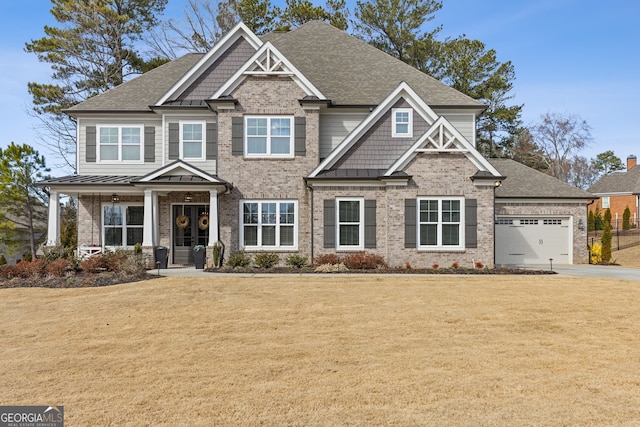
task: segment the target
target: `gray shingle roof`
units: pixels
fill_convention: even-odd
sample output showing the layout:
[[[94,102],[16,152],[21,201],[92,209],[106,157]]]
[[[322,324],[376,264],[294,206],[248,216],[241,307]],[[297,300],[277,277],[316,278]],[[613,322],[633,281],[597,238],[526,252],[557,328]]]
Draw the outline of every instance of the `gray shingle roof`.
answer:
[[[496,189],[496,198],[532,198],[555,199],[594,199],[595,197],[590,193],[581,189],[572,186],[557,179],[510,159],[490,159],[491,164],[506,178],[502,183],[502,186]]]
[[[404,80],[431,106],[456,106],[482,109],[484,105],[479,102],[352,36],[322,21],[311,21],[292,31],[284,33],[273,33],[263,36],[263,40],[272,42],[304,75],[314,85],[336,105],[377,105]],[[66,110],[69,114],[110,111],[151,111],[149,106],[155,104],[201,58],[203,54],[188,54]]]
[[[597,194],[628,193],[640,193],[640,166],[636,166],[627,171],[623,172],[615,172],[604,176],[597,182],[589,188],[590,192]]]
[[[101,94],[87,100],[66,110],[70,114],[91,111],[151,111],[149,106],[155,104],[190,68],[201,58],[202,54],[188,54],[178,59],[167,63]]]
[[[262,38],[269,41],[293,63],[327,98],[340,105],[377,105],[404,80],[428,105],[482,107],[481,103],[473,99],[362,41],[322,21],[311,21],[290,32],[270,34]]]

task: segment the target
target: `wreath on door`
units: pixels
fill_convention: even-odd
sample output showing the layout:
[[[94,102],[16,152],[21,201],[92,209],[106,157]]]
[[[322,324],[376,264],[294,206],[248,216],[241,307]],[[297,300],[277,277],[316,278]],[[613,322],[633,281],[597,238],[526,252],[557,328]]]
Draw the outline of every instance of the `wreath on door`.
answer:
[[[190,221],[188,216],[187,216],[183,214],[178,216],[177,215],[175,222],[177,227],[181,228],[182,229],[186,228],[189,224]]]
[[[198,224],[200,230],[205,230],[209,228],[209,218],[207,214],[204,214],[200,216]]]

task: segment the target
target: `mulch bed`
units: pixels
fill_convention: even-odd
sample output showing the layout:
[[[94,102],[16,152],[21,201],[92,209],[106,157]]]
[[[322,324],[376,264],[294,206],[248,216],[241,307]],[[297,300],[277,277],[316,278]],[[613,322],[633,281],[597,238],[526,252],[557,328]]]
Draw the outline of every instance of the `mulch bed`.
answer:
[[[78,273],[63,277],[50,276],[30,278],[13,278],[9,279],[0,277],[0,289],[5,288],[20,288],[29,287],[52,288],[72,288],[101,287],[152,279],[153,277],[147,274],[139,275],[129,275],[121,273],[106,272],[100,273]]]
[[[282,267],[264,268],[250,267],[248,268],[232,268],[210,269],[204,270],[213,273],[221,273],[266,274],[270,273],[279,274],[448,274],[471,275],[535,275],[558,274],[554,271],[546,270],[538,270],[514,268],[495,268],[491,269],[487,268],[476,269],[468,268],[441,268],[435,269],[431,268],[423,269],[411,268],[413,269],[393,268],[361,269],[344,271],[326,272],[317,272],[312,268],[303,268],[299,269],[288,267]]]

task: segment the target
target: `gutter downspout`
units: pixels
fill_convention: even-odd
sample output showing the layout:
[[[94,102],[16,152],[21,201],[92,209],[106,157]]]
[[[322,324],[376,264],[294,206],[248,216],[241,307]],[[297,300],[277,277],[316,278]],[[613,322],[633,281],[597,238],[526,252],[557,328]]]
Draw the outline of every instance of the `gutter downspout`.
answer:
[[[314,196],[313,187],[309,183],[306,178],[303,178],[305,182],[305,186],[306,186],[310,193],[310,228],[311,226],[310,235],[310,240],[311,248],[310,255],[311,259],[310,260],[311,264],[313,264],[314,254],[314,202]]]

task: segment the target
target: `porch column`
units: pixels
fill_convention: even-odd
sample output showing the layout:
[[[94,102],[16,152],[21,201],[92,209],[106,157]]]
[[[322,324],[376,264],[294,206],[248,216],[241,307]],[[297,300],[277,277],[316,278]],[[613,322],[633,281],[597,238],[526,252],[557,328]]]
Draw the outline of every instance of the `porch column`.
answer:
[[[159,222],[158,193],[154,191],[152,195],[153,215],[153,234],[152,238],[154,246],[160,244],[159,229]]]
[[[144,189],[144,215],[143,236],[142,247],[150,247],[154,245],[153,236],[153,229],[154,225],[153,216],[153,191],[150,189]]]
[[[216,190],[210,190],[209,222],[209,241],[208,246],[211,247],[219,240],[218,225],[219,224],[218,217],[218,194]]]
[[[59,244],[60,238],[60,230],[59,226],[60,210],[59,196],[57,190],[51,189],[49,193],[48,231],[47,246],[54,246]]]

